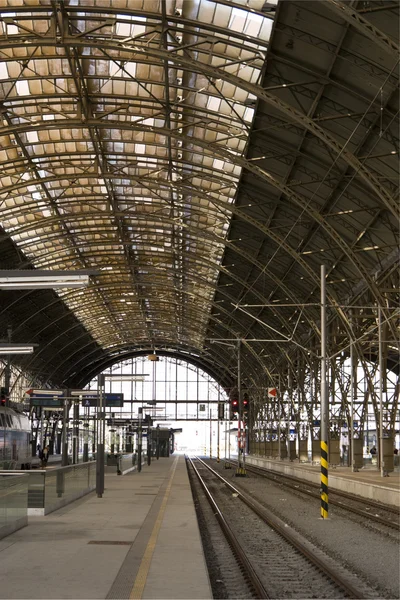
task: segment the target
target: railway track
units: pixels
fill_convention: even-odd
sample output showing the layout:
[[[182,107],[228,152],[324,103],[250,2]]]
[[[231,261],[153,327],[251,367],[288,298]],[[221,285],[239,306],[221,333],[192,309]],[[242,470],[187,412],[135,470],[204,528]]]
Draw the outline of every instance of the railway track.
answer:
[[[223,523],[224,536],[229,531],[229,544],[238,560],[239,568],[252,591],[249,597],[266,598],[310,597],[327,598],[369,598],[379,596],[354,575],[345,569],[246,493],[239,490],[198,457],[187,460],[201,485],[219,522]]]
[[[399,530],[399,512],[398,508],[376,502],[365,498],[357,497],[346,492],[329,490],[329,504],[337,507],[367,519],[372,522],[378,523],[396,531]],[[302,494],[310,496],[316,499],[320,499],[319,489],[319,485],[302,480],[295,477],[252,465],[246,465],[246,470],[280,484]],[[371,513],[370,508],[380,512],[381,514]],[[236,465],[236,460],[231,462]]]

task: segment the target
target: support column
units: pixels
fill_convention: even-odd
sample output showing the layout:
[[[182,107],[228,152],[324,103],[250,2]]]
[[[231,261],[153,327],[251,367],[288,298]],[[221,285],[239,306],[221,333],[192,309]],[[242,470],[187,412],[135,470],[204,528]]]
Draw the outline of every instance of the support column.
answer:
[[[209,445],[210,443],[209,452],[209,458],[212,459],[212,415],[211,408],[209,408],[209,432],[210,436]]]
[[[277,414],[278,420],[277,424],[278,440],[278,460],[282,459],[281,458],[281,409],[282,405],[281,392],[281,388],[282,384],[280,375],[278,375],[278,383],[277,404],[278,402],[277,409]]]
[[[244,427],[243,416],[243,401],[241,383],[241,341],[242,340],[238,339],[237,345],[238,357],[237,355],[238,365],[238,374],[237,378],[238,392],[239,408],[238,417],[239,421],[238,430],[238,467],[236,471],[236,476],[246,476],[245,465],[245,448],[242,448],[243,444],[243,438],[242,427]]]
[[[383,456],[383,392],[384,370],[383,352],[382,333],[382,311],[380,306],[378,309],[378,335],[379,357],[379,370],[380,374],[379,381],[379,444],[378,465],[379,463],[381,477],[385,477],[385,472]]]
[[[79,434],[79,401],[74,401],[73,406],[73,432],[72,455],[73,453],[72,460],[73,465],[78,463],[78,456]]]
[[[324,520],[328,518],[328,442],[329,420],[329,412],[327,388],[326,363],[326,273],[326,269],[325,265],[321,265],[321,442],[321,516]]]
[[[142,468],[142,418],[143,408],[139,406],[138,411],[138,472],[141,472]]]
[[[156,459],[159,460],[160,454],[160,445],[159,434],[160,428],[159,423],[156,428]]]
[[[96,463],[96,492],[98,498],[102,498],[104,491],[104,464],[105,420],[104,395],[105,379],[104,374],[100,374],[98,377],[98,398],[97,421],[97,440]]]
[[[150,466],[151,464],[151,455],[152,437],[151,430],[150,426],[148,426],[147,431],[147,465]]]
[[[351,331],[350,350],[350,431],[349,435],[350,451],[350,460],[351,468],[352,472],[356,472],[359,470],[355,467],[354,448],[354,399],[355,393],[354,368],[354,344],[353,325],[352,310],[350,316],[350,327]]]
[[[64,401],[63,421],[62,438],[62,449],[61,466],[68,466],[68,424],[69,406],[69,402],[67,398]],[[67,390],[66,394],[68,397],[69,393]]]

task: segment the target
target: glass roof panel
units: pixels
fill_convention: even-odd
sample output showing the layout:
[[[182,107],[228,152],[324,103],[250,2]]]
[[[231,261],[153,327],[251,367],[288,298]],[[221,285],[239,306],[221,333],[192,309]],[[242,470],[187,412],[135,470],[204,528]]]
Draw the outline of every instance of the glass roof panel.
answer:
[[[185,344],[202,349],[227,236],[231,211],[242,169],[233,159],[244,155],[253,118],[255,98],[239,86],[210,75],[205,66],[224,70],[246,82],[260,82],[272,22],[270,14],[262,15],[262,0],[220,4],[204,0],[190,2],[151,0],[72,0],[56,13],[51,0],[3,1],[0,32],[14,41],[4,50],[0,70],[2,122],[0,158],[0,223],[36,267],[55,269],[92,268],[100,270],[89,290],[58,292],[102,347],[169,344]]]

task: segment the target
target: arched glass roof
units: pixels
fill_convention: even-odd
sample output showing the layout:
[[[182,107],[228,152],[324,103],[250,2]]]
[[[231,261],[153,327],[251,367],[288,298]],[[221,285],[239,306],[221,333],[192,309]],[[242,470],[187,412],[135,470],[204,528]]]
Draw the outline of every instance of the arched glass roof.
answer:
[[[230,346],[211,342],[246,338],[244,358],[254,378],[260,372],[272,372],[290,353],[307,352],[319,332],[319,267],[326,263],[330,322],[335,333],[334,350],[348,347],[350,308],[356,306],[359,339],[373,343],[377,316],[369,307],[383,306],[389,335],[388,355],[397,356],[398,238],[398,3],[390,1],[344,3],[334,0],[311,2],[176,0],[3,0],[0,15],[0,199],[1,243],[6,268],[96,269],[89,288],[44,295],[13,296],[12,311],[4,307],[3,320],[14,320],[20,339],[30,333],[42,346],[27,366],[45,370],[48,381],[86,382],[100,366],[121,356],[152,350],[190,354],[220,379],[234,374],[235,360]]]

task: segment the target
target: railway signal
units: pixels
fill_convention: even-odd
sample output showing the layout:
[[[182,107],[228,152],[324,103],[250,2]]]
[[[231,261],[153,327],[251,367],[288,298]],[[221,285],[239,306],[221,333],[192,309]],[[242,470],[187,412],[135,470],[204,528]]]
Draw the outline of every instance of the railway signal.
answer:
[[[234,420],[236,417],[238,413],[239,409],[239,400],[236,398],[235,398],[231,400],[230,409],[230,420]]]
[[[9,388],[7,387],[1,387],[0,390],[0,404],[1,406],[5,406],[8,405],[9,395]]]

